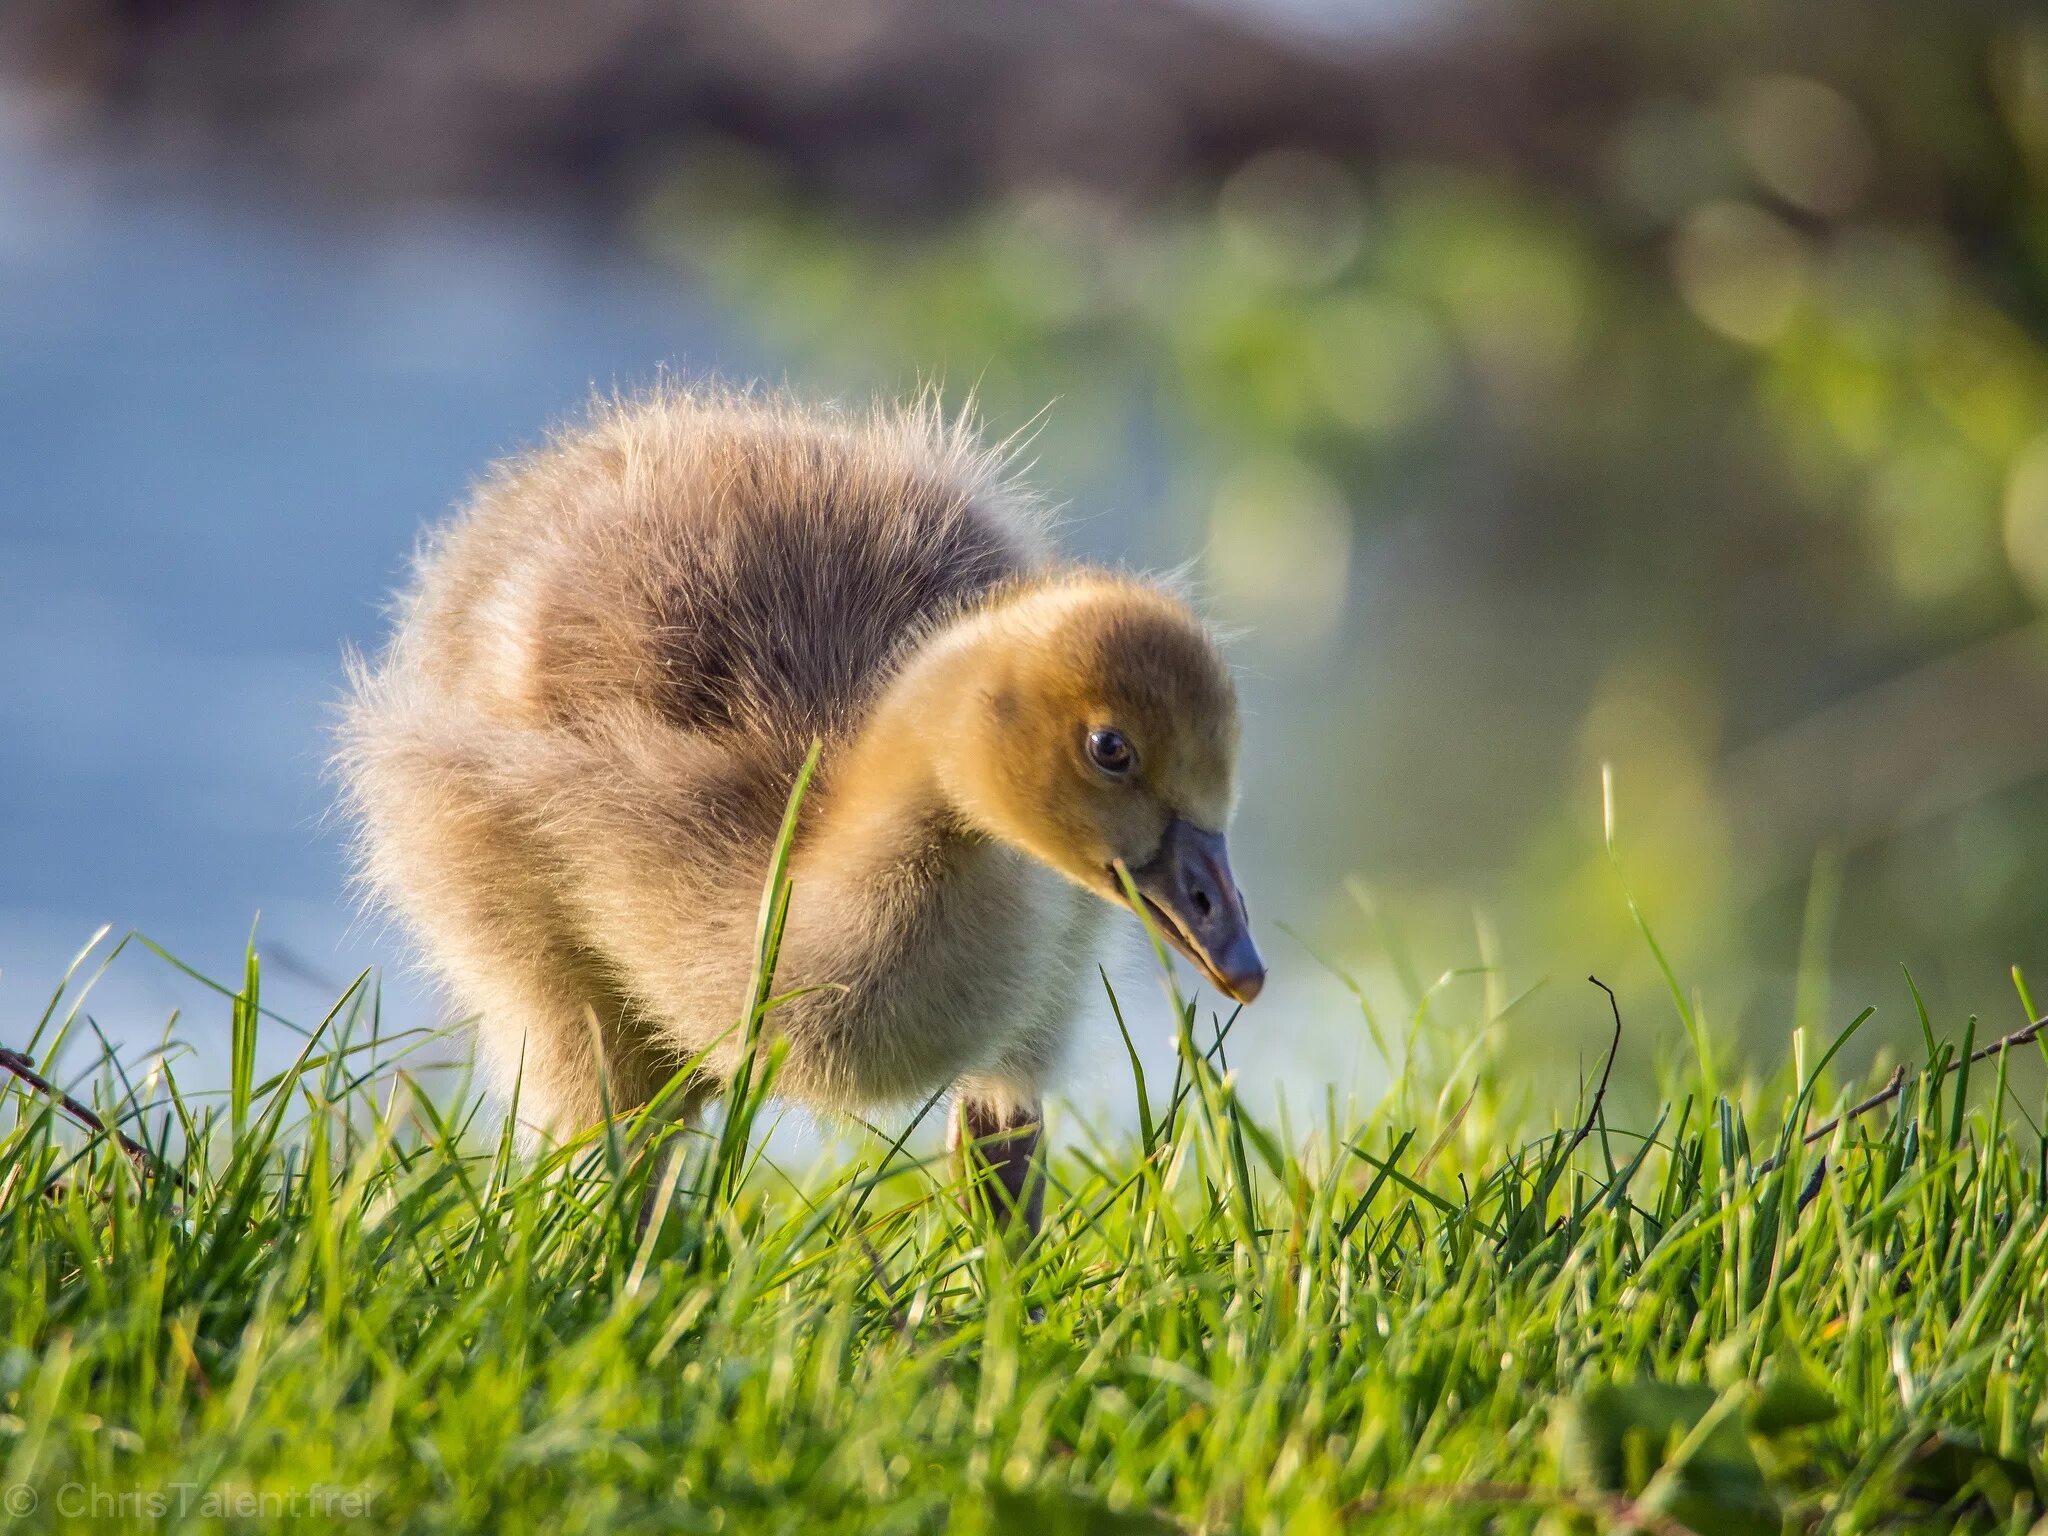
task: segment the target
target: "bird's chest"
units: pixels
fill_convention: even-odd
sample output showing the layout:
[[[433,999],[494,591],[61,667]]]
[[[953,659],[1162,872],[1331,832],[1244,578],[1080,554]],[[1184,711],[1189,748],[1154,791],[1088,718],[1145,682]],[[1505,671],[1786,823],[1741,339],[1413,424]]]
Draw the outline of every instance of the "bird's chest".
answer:
[[[1037,863],[1001,846],[982,845],[960,859],[943,877],[892,894],[891,938],[875,947],[862,1012],[877,1097],[925,1093],[961,1074],[999,1070],[1020,1056],[1049,1056],[1064,1029],[1076,982],[1093,957],[1099,901]]]

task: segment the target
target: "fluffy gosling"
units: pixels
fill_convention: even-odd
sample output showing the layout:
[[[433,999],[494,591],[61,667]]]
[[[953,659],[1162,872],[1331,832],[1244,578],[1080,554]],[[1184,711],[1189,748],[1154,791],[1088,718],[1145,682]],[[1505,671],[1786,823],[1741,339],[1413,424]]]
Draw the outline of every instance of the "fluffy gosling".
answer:
[[[988,1165],[1010,1210],[1037,1229],[1043,1181],[1034,1174],[1043,1087],[1061,1055],[1106,905],[1122,905],[1121,861],[1159,928],[1219,989],[1249,1002],[1265,978],[1226,852],[1239,734],[1234,683],[1209,634],[1180,599],[1140,579],[1053,561],[1040,508],[1005,477],[1002,460],[930,407],[857,415],[750,395],[666,389],[607,409],[537,452],[499,467],[425,548],[387,651],[356,670],[341,741],[365,880],[407,923],[456,1001],[475,1014],[479,1059],[532,1134],[562,1139],[649,1101],[686,1061],[710,1051],[693,1103],[734,1069],[762,881],[794,778],[815,739],[824,750],[798,826],[777,992],[802,992],[766,1018],[788,1045],[777,1092],[826,1111],[914,1101],[952,1083],[951,1143]]]

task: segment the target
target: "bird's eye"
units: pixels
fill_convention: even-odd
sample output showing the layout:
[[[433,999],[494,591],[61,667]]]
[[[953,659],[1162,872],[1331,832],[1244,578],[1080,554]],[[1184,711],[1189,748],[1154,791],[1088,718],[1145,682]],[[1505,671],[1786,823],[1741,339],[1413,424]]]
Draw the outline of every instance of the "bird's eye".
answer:
[[[1101,728],[1090,732],[1087,739],[1088,756],[1097,767],[1108,773],[1121,776],[1128,773],[1135,764],[1135,753],[1126,737],[1119,731],[1112,728]]]

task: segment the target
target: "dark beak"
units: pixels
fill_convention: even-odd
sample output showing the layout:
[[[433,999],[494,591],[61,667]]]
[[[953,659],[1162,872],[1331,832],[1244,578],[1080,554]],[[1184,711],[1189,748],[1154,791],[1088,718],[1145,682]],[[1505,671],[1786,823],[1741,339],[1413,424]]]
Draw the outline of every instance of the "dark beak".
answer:
[[[1245,906],[1230,869],[1224,835],[1202,830],[1182,818],[1168,824],[1157,854],[1145,865],[1131,871],[1132,881],[1160,933],[1198,967],[1216,987],[1239,1003],[1255,1000],[1266,978],[1263,962],[1250,933]]]

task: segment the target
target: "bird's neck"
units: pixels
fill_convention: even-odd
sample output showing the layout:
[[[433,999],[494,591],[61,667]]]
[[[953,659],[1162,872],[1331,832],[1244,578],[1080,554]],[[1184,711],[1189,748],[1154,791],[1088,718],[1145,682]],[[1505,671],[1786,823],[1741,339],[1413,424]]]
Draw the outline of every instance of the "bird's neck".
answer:
[[[984,840],[952,789],[969,732],[986,637],[971,621],[936,633],[920,647],[886,688],[858,732],[825,767],[818,821],[804,859],[812,873],[846,885],[916,870],[932,861],[956,857]]]

